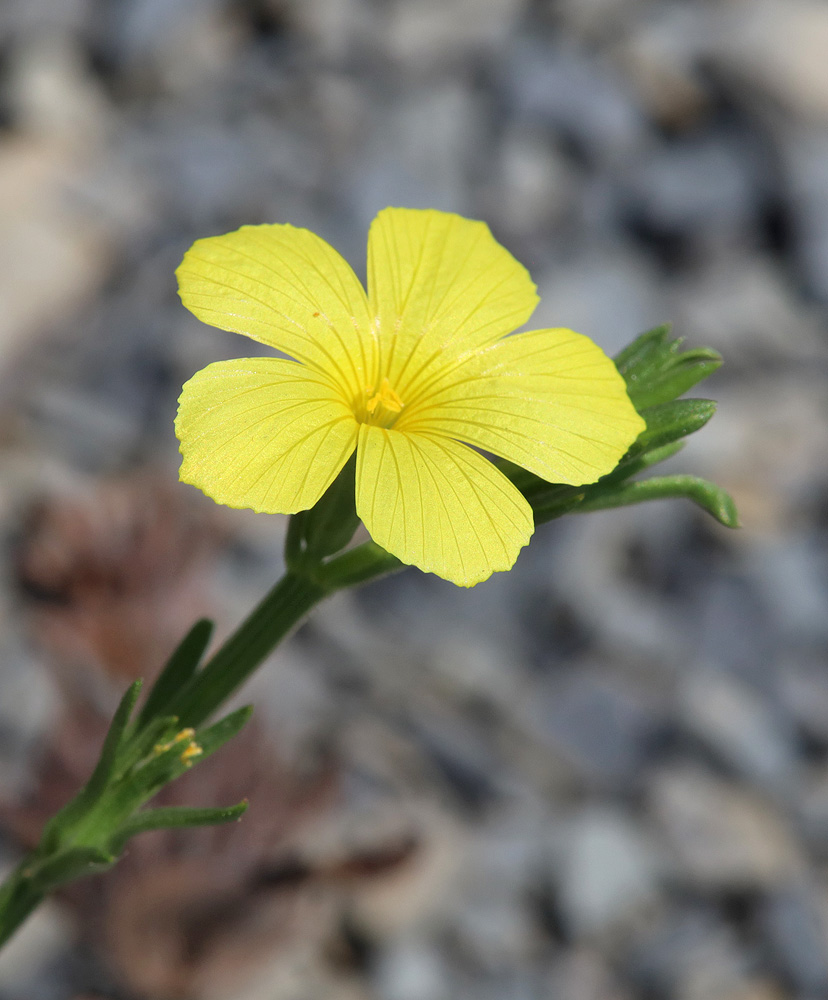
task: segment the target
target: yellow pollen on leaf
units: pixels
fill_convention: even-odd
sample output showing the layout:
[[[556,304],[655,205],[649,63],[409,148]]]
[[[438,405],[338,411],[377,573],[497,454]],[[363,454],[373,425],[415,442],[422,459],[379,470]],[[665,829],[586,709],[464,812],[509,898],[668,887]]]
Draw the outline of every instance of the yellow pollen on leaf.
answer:
[[[191,740],[195,734],[195,730],[190,727],[186,727],[178,732],[172,740],[166,743],[155,744],[154,752],[159,754],[167,751],[177,744],[187,740]]]
[[[363,422],[387,428],[392,426],[403,409],[405,405],[390,384],[389,380],[386,375],[382,381],[378,390],[374,392],[373,387],[367,387],[365,391],[368,398],[365,404],[366,418]]]
[[[203,754],[203,750],[196,742],[192,741],[189,744],[180,755],[180,761],[188,766],[191,766],[194,758]]]

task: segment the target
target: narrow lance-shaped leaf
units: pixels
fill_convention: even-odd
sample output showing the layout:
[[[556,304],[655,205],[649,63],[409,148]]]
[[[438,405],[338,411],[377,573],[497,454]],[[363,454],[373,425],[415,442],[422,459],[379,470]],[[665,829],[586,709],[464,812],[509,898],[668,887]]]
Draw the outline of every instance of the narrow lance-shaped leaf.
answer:
[[[206,758],[216,751],[240,731],[249,719],[253,711],[252,706],[243,706],[223,718],[211,726],[197,731],[195,739],[203,752],[202,757]]]
[[[680,352],[681,338],[670,339],[670,325],[664,325],[644,333],[624,349],[615,359],[616,366],[626,381],[628,393],[633,403],[639,411],[675,399],[718,369],[722,362],[721,356],[710,348],[698,348],[685,352]]]
[[[628,451],[628,457],[669,444],[701,429],[711,418],[715,412],[716,406],[714,401],[702,399],[683,399],[657,405],[649,408],[641,413],[647,422],[647,427]]]
[[[42,843],[44,850],[54,850],[60,842],[63,836],[79,818],[85,815],[105,790],[114,770],[124,734],[142,686],[141,680],[136,680],[127,690],[120,703],[107,733],[98,763],[88,782],[77,796],[48,822],[43,832]]]
[[[131,817],[119,830],[111,842],[113,853],[120,854],[129,838],[141,833],[161,829],[170,829],[224,824],[240,819],[248,807],[247,799],[233,806],[204,808],[194,807],[162,807],[144,810]]]
[[[686,498],[696,503],[727,527],[734,528],[739,526],[738,514],[733,500],[725,490],[703,479],[688,475],[674,475],[623,484],[586,499],[577,509],[578,513],[611,508],[658,499],[677,498]]]
[[[117,775],[122,776],[128,771],[140,763],[151,754],[155,746],[167,742],[173,738],[180,729],[179,719],[175,716],[167,716],[153,718],[145,727],[137,731],[122,747],[118,758]]]
[[[636,454],[627,456],[614,471],[586,489],[586,496],[590,497],[594,490],[608,484],[615,485],[626,480],[644,470],[669,459],[684,448],[684,440],[679,440]]]
[[[138,718],[138,729],[143,728],[152,719],[163,712],[175,696],[196,671],[210,641],[213,631],[213,622],[208,619],[201,619],[194,625],[175,650],[153,686]]]

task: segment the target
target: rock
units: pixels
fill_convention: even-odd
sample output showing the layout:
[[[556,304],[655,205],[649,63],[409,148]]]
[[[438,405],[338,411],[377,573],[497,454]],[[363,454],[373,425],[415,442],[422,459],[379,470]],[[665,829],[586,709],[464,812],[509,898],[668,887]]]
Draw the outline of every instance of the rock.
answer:
[[[651,328],[668,314],[656,274],[649,261],[626,245],[612,242],[602,244],[570,247],[556,246],[556,255],[551,266],[533,275],[537,283],[541,301],[532,319],[533,328],[565,326],[590,336],[610,355],[616,354],[643,330]],[[594,191],[583,196],[585,202],[591,200],[594,208],[596,194],[600,203],[601,193]],[[601,224],[596,221],[595,229],[600,230]]]
[[[424,86],[414,95],[401,94],[375,108],[373,127],[360,146],[360,155],[351,166],[347,179],[349,200],[355,205],[358,220],[366,230],[378,210],[388,205],[403,205],[411,207],[435,207],[462,212],[469,199],[463,150],[481,143],[483,122],[475,95],[458,86],[453,80]]]
[[[615,51],[644,104],[656,120],[670,128],[682,131],[697,123],[709,107],[710,98],[699,70],[700,55],[709,47],[710,25],[705,16],[699,17],[699,10],[677,2],[649,9],[648,16],[636,18],[627,31],[613,38]],[[629,5],[624,4],[621,11],[629,11]]]
[[[490,205],[487,216],[496,228],[515,235],[541,235],[562,221],[575,201],[577,179],[566,160],[536,129],[526,127],[512,129],[502,142],[497,179],[491,192],[485,195]]]
[[[97,80],[87,68],[83,52],[77,42],[67,35],[38,33],[14,46],[9,61],[9,100],[16,127],[28,135],[72,149],[87,159],[92,151],[101,145],[112,125],[113,110]]]
[[[640,991],[637,995],[671,996],[683,1000],[721,1000],[732,996],[737,997],[749,984],[750,959],[740,949],[736,936],[707,908],[686,905],[654,913],[650,923],[640,931],[627,957],[629,975]]]
[[[660,769],[650,781],[649,807],[672,853],[678,877],[701,891],[729,891],[743,889],[767,889],[787,882],[805,869],[802,855],[788,823],[768,802],[732,783],[725,782],[694,768]]]
[[[93,13],[93,0],[67,0],[57,5],[50,0],[6,0],[0,7],[0,38],[4,41],[15,36],[20,37],[41,32],[45,33],[70,31],[78,34],[91,33],[91,24]]]
[[[759,540],[752,546],[745,566],[755,580],[781,639],[793,643],[823,648],[828,639],[828,618],[824,591],[825,571],[824,553],[815,548],[810,538],[803,532],[791,530],[784,539],[778,537]]]
[[[791,210],[796,229],[796,241],[795,252],[808,287],[824,303],[828,302],[828,139],[823,128],[798,128],[794,125],[788,129],[783,151],[791,202]]]
[[[824,661],[818,652],[813,658],[803,655],[793,656],[781,662],[776,687],[779,700],[796,724],[809,739],[828,746],[828,678],[825,673]]]
[[[451,986],[444,960],[436,946],[415,938],[402,938],[383,951],[372,976],[378,995],[389,1000],[436,1000],[451,995]]]
[[[657,721],[644,701],[618,683],[609,681],[594,674],[582,672],[573,675],[564,685],[550,685],[546,691],[539,691],[532,706],[536,716],[536,726],[541,738],[580,772],[582,779],[599,787],[624,785],[634,779],[646,758],[649,744],[657,726]]]
[[[385,20],[364,0],[286,0],[281,5],[290,23],[324,56],[334,59],[343,59],[352,49],[373,48],[378,44],[378,35]],[[274,7],[274,0],[269,1]]]
[[[539,39],[523,40],[510,51],[508,89],[512,116],[523,122],[545,126],[576,145],[580,153],[596,165],[618,164],[633,156],[646,142],[646,123],[625,79],[606,61],[589,57],[575,46],[551,45]]]
[[[207,85],[229,69],[245,39],[244,28],[240,17],[234,16],[222,0],[135,0],[120,17],[112,19],[113,46],[121,71],[137,90],[152,92],[160,88],[168,94],[185,95],[198,87]]]
[[[3,668],[0,678],[0,790],[0,802],[14,801],[27,786],[31,756],[43,733],[55,721],[59,700],[56,685],[41,666],[30,661],[30,652],[16,647],[7,618],[8,610],[4,609],[3,631],[7,636],[0,644]]]
[[[687,336],[689,342],[710,345],[723,352],[731,363],[754,364],[758,355],[771,358],[810,361],[825,358],[826,350],[818,312],[802,301],[795,287],[782,275],[768,256],[746,256],[740,253],[714,256],[671,292],[668,310],[675,320],[675,328]]]
[[[807,774],[801,784],[801,791],[796,804],[797,819],[805,841],[809,845],[814,856],[820,861],[824,861],[828,855],[828,771],[821,767],[814,767]]]
[[[729,766],[752,781],[780,790],[794,773],[797,765],[796,747],[791,728],[785,725],[778,712],[754,690],[734,679],[718,672],[699,670],[689,674],[679,688],[679,715],[688,729],[708,746]]]
[[[507,36],[521,9],[520,0],[392,0],[385,7],[386,26],[382,46],[391,56],[406,65],[422,71],[453,61],[489,51]]]
[[[599,950],[582,947],[568,950],[553,967],[544,996],[566,998],[566,1000],[628,1000],[632,996],[615,979],[604,957]]]
[[[731,0],[722,9],[717,19],[719,31],[712,51],[723,71],[739,74],[751,86],[774,97],[788,112],[825,122],[828,118],[828,61],[824,58],[828,47],[828,7],[819,0]]]
[[[7,363],[23,343],[30,344],[36,336],[65,318],[98,288],[109,268],[109,248],[106,236],[82,206],[72,202],[72,185],[83,177],[83,168],[66,149],[30,139],[6,140],[0,151],[0,229],[4,236],[0,250],[0,299],[3,303],[3,321],[0,339],[0,363]]]
[[[797,367],[802,374],[765,374],[765,365],[747,384],[728,388],[726,400],[721,400],[715,419],[715,433],[706,430],[690,440],[681,461],[684,469],[690,468],[732,491],[743,523],[751,534],[780,539],[788,536],[806,484],[812,481],[815,454],[824,454],[828,448],[828,426],[824,419],[818,360]],[[712,662],[728,663],[755,676],[768,670],[768,658],[779,639],[763,593],[769,582],[733,575],[716,577],[698,602],[709,620],[710,632],[701,631],[696,651],[716,650]],[[726,622],[732,619],[730,605],[741,605],[741,613],[752,621],[751,629],[733,630]]]
[[[519,967],[531,959],[535,942],[535,931],[531,914],[516,890],[518,886],[512,886],[510,893],[499,895],[486,891],[471,892],[466,898],[464,908],[457,913],[453,922],[453,929],[459,948],[481,968],[492,974]]]
[[[599,933],[628,918],[653,899],[656,892],[658,868],[657,852],[641,830],[620,811],[601,806],[587,808],[569,820],[565,849],[561,857],[560,884],[560,901],[564,918],[576,937]]]
[[[772,894],[763,907],[761,916],[762,924],[776,959],[784,970],[785,975],[803,995],[823,996],[828,987],[828,899],[819,893],[814,886],[802,883]]]
[[[552,4],[547,5],[554,8],[554,14],[565,25],[567,32],[593,42],[610,38],[615,39],[625,34],[630,28],[630,22],[635,23],[638,19],[645,4],[640,0],[557,0]],[[658,12],[653,11],[651,17]]]
[[[665,146],[655,146],[634,161],[625,180],[622,210],[647,230],[671,239],[686,238],[703,245],[725,243],[749,228],[757,202],[757,185],[761,177],[761,168],[753,151],[741,138],[733,139],[726,133],[707,131],[700,136],[693,135]]]

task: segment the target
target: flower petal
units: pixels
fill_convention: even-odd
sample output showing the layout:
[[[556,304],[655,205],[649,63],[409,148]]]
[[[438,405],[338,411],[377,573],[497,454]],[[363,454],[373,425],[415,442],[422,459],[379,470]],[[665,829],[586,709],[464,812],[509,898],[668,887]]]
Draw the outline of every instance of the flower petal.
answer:
[[[485,223],[438,211],[389,208],[380,212],[370,227],[368,246],[368,288],[372,312],[378,317],[382,372],[403,400],[434,367],[494,341],[525,323],[538,303],[535,287],[526,269],[495,241]]]
[[[412,400],[396,424],[398,430],[435,433],[460,440],[512,461],[548,481],[580,485],[594,482],[612,470],[646,425],[628,398],[625,384],[611,359],[587,337],[564,329],[535,331],[508,337],[429,386],[424,386],[420,398]]]
[[[349,398],[363,391],[374,368],[374,343],[365,292],[350,266],[328,243],[309,231],[288,225],[246,226],[225,235],[198,240],[187,252],[176,273],[182,303],[202,321],[226,330],[240,333],[280,350],[324,373],[346,389]]]
[[[196,486],[218,503],[269,513],[292,513],[312,507],[326,490],[354,450],[358,428],[352,413],[328,381],[296,362],[271,357],[218,362],[205,367],[183,386],[175,427],[183,457],[179,479]]]
[[[357,512],[375,541],[401,560],[463,586],[472,586],[490,576],[493,571],[509,570],[534,530],[532,510],[524,498],[493,464],[464,445],[428,434],[406,433],[361,424],[357,456],[356,485]]]

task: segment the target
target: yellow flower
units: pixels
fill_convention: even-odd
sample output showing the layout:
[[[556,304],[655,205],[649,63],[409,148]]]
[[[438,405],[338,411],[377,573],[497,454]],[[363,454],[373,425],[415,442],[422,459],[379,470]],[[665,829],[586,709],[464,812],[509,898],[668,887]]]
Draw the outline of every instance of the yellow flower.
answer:
[[[246,226],[233,233],[196,241],[177,270],[181,300],[199,319],[223,329],[238,332],[291,356],[218,361],[196,374],[183,388],[176,425],[183,458],[180,477],[222,504],[269,513],[294,513],[314,506],[356,449],[356,511],[375,541],[403,561],[467,587],[511,566],[533,532],[532,508],[509,480],[475,448],[503,457],[552,482],[585,485],[610,472],[644,427],[611,360],[588,338],[563,328],[508,335],[528,320],[538,300],[529,273],[492,236],[486,224],[446,213],[389,208],[379,213],[369,230],[367,295],[351,268],[331,246],[310,231],[286,225]]]

